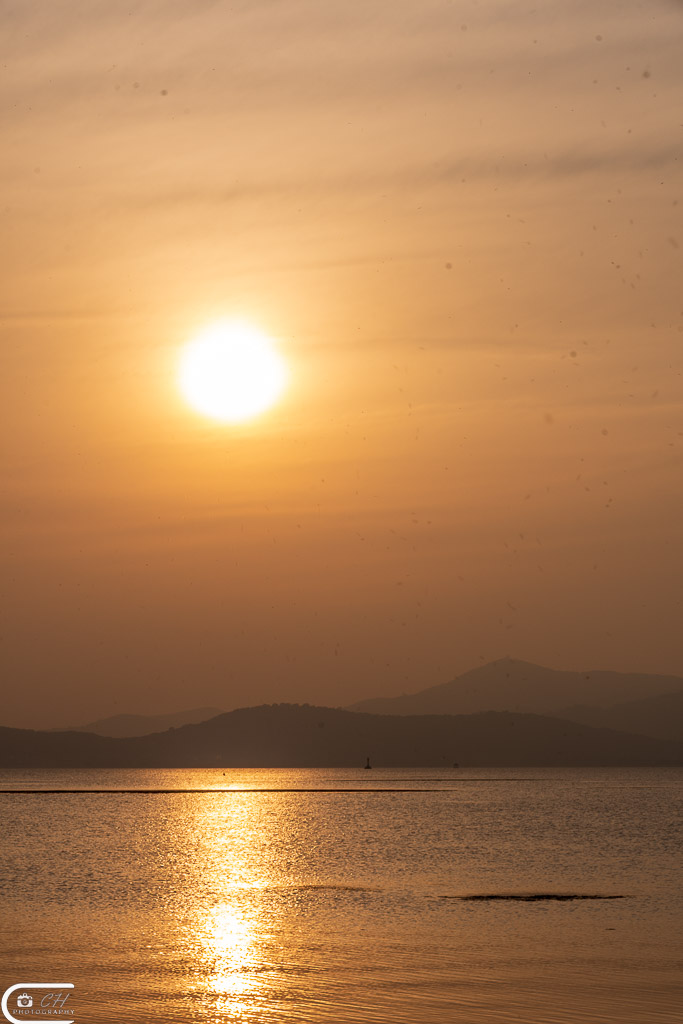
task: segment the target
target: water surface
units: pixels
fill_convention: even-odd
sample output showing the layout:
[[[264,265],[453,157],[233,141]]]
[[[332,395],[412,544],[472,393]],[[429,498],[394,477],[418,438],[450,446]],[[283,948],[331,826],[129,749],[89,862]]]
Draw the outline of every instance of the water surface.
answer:
[[[2,988],[21,981],[71,981],[76,1022],[354,1022],[582,1024],[679,1024],[682,1018],[683,902],[680,891],[683,771],[679,769],[538,770],[333,769],[289,771],[0,771],[3,831],[0,856]]]

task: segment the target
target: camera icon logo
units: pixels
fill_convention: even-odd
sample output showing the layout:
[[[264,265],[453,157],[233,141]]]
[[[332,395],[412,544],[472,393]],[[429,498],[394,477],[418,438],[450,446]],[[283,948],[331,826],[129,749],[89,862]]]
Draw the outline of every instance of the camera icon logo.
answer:
[[[17,998],[17,1006],[23,1008],[27,1008],[32,1007],[33,1003],[32,997],[26,993],[21,993]]]

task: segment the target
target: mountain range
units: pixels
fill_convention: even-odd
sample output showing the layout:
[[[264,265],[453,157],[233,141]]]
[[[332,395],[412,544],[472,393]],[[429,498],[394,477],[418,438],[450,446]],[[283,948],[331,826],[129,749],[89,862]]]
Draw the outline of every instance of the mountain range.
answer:
[[[463,766],[610,766],[683,765],[683,743],[617,732],[550,717],[506,712],[490,712],[467,715],[377,715],[334,708],[284,704],[238,709],[203,722],[141,737],[115,738],[80,732],[45,732],[0,728],[0,768],[106,767],[221,767],[226,768],[363,766],[368,755],[376,766],[421,766],[450,767],[456,762]]]
[[[449,681],[414,693],[395,697],[366,699],[349,706],[349,710],[381,714],[412,715],[439,714],[469,714],[487,711],[504,711],[550,715],[587,724],[649,735],[662,738],[683,739],[683,677],[598,671],[576,673],[550,669],[527,662],[505,658],[472,670]]]
[[[369,755],[381,765],[445,766],[456,762],[474,766],[683,764],[683,678],[660,675],[557,671],[507,657],[411,695],[363,700],[346,709],[292,704],[265,705],[222,712],[212,706],[159,716],[116,715],[67,730],[38,731],[0,728],[0,767],[291,767],[358,765]]]
[[[419,715],[426,714],[469,714],[494,710],[520,712],[560,717],[585,724],[650,735],[659,738],[683,739],[683,677],[597,671],[580,673],[555,670],[511,658],[504,658],[469,671],[445,683],[408,695],[367,699],[351,705],[347,709],[380,714]],[[150,715],[120,714],[55,731],[78,731],[113,737],[141,736],[207,720],[223,713],[225,709],[202,707],[172,714]]]

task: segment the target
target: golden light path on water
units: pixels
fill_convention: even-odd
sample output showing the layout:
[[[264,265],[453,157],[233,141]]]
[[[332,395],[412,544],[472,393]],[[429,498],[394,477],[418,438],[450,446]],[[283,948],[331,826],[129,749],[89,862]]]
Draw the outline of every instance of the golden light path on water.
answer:
[[[253,871],[260,858],[254,857],[259,842],[253,816],[245,803],[232,802],[221,807],[221,811],[197,805],[196,834],[200,843],[208,848],[198,862],[211,865],[209,876],[202,878],[201,885],[216,894],[217,906],[201,912],[194,931],[199,944],[199,972],[204,993],[211,998],[217,1021],[224,1020],[227,1013],[238,1016],[250,1014],[259,984],[258,969],[260,961],[258,939],[264,937],[258,917],[254,918],[253,907],[259,905],[258,900],[249,902],[249,913],[241,896],[247,890],[258,890],[259,880]]]
[[[255,990],[257,983],[254,971],[258,963],[254,927],[244,914],[228,903],[209,914],[204,931],[205,952],[213,970],[212,981],[214,991],[220,996],[229,998],[229,1005],[232,1012],[247,1008],[246,1000],[243,1007],[238,1000]]]

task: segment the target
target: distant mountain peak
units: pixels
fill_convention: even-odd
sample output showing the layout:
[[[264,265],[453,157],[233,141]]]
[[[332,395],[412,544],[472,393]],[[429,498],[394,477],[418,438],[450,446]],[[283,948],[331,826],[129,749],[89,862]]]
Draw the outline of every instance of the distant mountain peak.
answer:
[[[350,710],[382,714],[469,714],[488,711],[506,711],[547,715],[578,704],[605,708],[620,702],[646,698],[683,686],[683,679],[647,674],[585,671],[577,672],[553,669],[506,655],[499,659],[477,666],[446,682],[412,693],[394,697],[365,700],[350,706]]]
[[[187,724],[194,724],[205,721],[223,713],[221,709],[210,707],[202,707],[180,712],[156,715],[119,714],[78,726],[70,727],[69,731],[86,732],[109,737],[134,737],[164,731],[170,728],[177,728]]]

